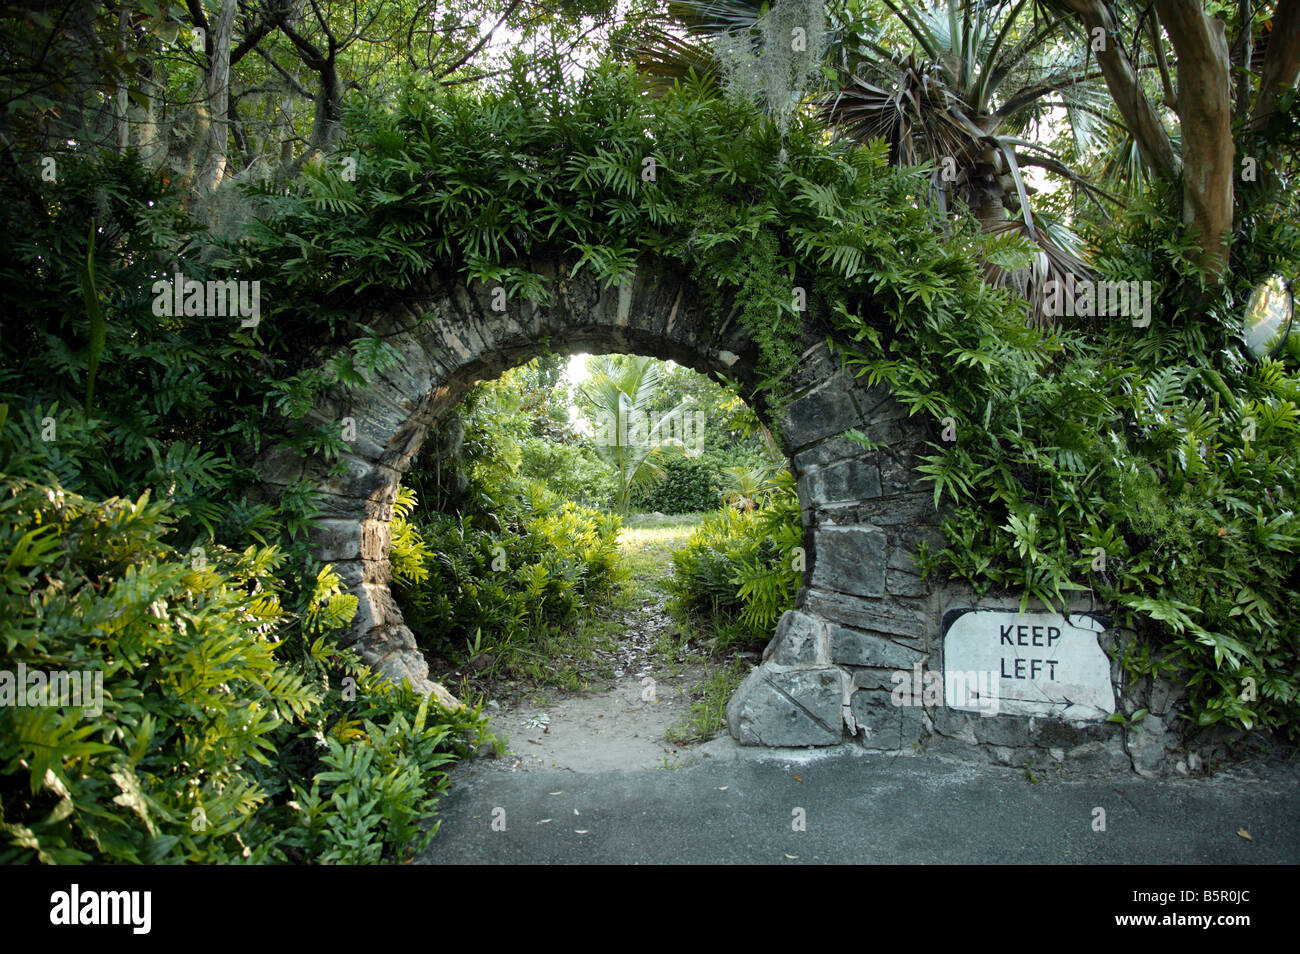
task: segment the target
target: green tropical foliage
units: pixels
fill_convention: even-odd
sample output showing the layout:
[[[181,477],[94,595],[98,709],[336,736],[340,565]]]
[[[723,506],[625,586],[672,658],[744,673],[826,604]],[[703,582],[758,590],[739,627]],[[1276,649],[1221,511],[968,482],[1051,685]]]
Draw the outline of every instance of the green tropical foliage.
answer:
[[[772,628],[785,610],[792,608],[803,574],[801,513],[793,476],[783,471],[762,491],[768,502],[761,508],[727,505],[706,516],[685,547],[673,555],[675,575],[672,587],[679,601],[690,612],[719,629],[728,630],[728,623],[739,624],[730,628],[729,639],[761,647],[771,636]]]
[[[499,515],[447,514],[416,514],[421,546],[405,550],[400,557],[403,563],[419,565],[419,572],[395,576],[395,593],[406,621],[423,647],[443,654],[460,653],[472,645],[474,655],[490,646],[495,656],[528,650],[550,633],[577,620],[585,609],[609,591],[614,583],[620,518],[561,500],[543,486],[530,481],[521,490],[522,500],[499,528],[489,528]]]
[[[633,493],[646,490],[666,476],[661,462],[671,453],[685,453],[681,440],[671,439],[665,431],[672,414],[681,414],[680,404],[663,414],[651,413],[662,384],[662,363],[646,356],[635,356],[620,365],[598,360],[590,379],[580,388],[595,434],[592,446],[598,457],[614,471],[616,478],[616,505],[620,513],[628,513]]]
[[[686,456],[670,456],[664,463],[662,480],[647,490],[633,495],[633,503],[637,509],[647,512],[655,512],[672,515],[704,512],[717,508],[720,499],[718,489],[719,477],[717,469],[707,461]]]
[[[355,612],[356,598],[339,592],[339,577],[323,569],[301,609],[286,605],[284,587],[276,576],[284,561],[275,547],[177,552],[166,541],[175,524],[168,502],[114,498],[97,502],[55,486],[7,476],[0,486],[0,536],[7,554],[0,608],[4,674],[94,674],[94,691],[63,697],[65,705],[43,705],[23,686],[28,702],[0,706],[0,859],[7,863],[146,863],[287,861],[369,863],[412,853],[428,842],[416,825],[433,812],[440,788],[438,767],[467,751],[464,738],[476,729],[477,713],[451,713],[380,684],[334,641]]]

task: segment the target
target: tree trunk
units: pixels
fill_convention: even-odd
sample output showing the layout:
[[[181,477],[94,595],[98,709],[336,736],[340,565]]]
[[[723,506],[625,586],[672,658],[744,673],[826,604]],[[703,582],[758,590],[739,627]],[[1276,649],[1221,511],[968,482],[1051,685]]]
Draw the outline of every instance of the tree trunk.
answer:
[[[1271,31],[1268,40],[1268,48],[1255,107],[1251,115],[1252,125],[1261,124],[1276,108],[1277,95],[1281,87],[1300,84],[1300,0],[1279,0],[1273,18]]]
[[[145,109],[145,116],[138,133],[138,143],[142,161],[149,169],[156,170],[162,168],[166,161],[168,149],[168,141],[166,132],[160,128],[160,110],[165,108],[166,72],[163,58],[147,63],[147,81],[145,87],[147,102]]]
[[[209,194],[219,185],[225,173],[229,139],[228,120],[231,40],[238,0],[223,0],[214,31],[207,81],[208,121],[206,131],[206,153],[203,167],[195,183],[196,190],[201,194]]]
[[[1194,231],[1202,250],[1199,264],[1205,277],[1220,279],[1226,269],[1233,214],[1234,145],[1232,127],[1229,51],[1223,21],[1205,15],[1200,0],[1156,0],[1156,5],[1177,54],[1178,108],[1181,124],[1184,169],[1183,219]]]
[[[130,146],[129,106],[128,91],[125,77],[119,75],[114,100],[114,126],[116,150],[120,154],[125,153]],[[118,17],[118,39],[119,51],[125,61],[131,42],[131,28],[128,14],[124,11]]]

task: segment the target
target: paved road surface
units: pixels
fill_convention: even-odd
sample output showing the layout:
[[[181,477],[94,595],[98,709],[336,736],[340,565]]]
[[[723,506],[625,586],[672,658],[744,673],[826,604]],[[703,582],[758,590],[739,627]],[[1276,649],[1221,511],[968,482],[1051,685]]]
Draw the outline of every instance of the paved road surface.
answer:
[[[1170,864],[1271,864],[1300,862],[1300,764],[1256,764],[1211,777],[1153,782],[1130,776],[1088,781],[1028,781],[1023,771],[953,763],[930,757],[881,757],[845,747],[828,752],[743,750],[724,737],[696,750],[691,763],[670,770],[576,771],[569,769],[508,769],[513,759],[469,763],[455,768],[451,790],[441,803],[441,828],[421,863],[633,863]],[[1094,830],[1099,808],[1104,810],[1105,831]]]

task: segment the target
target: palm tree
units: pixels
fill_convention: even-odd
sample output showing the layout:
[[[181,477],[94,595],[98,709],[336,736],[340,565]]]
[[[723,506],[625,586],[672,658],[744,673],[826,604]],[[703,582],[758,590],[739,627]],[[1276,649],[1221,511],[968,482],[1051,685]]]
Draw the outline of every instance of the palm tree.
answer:
[[[599,359],[591,377],[580,389],[596,425],[595,454],[614,469],[618,482],[617,506],[620,513],[628,513],[632,491],[652,486],[664,477],[664,471],[658,462],[666,454],[685,454],[685,448],[681,441],[663,435],[663,425],[682,410],[681,404],[653,420],[651,412],[663,379],[662,365],[650,357],[634,356],[619,362],[606,358]]]
[[[1022,137],[1033,125],[1044,122],[1053,108],[1060,109],[1074,134],[1086,137],[1108,110],[1109,98],[1096,70],[1089,72],[1088,44],[1075,36],[1076,42],[1061,42],[1078,32],[1070,16],[1030,0],[941,0],[925,5],[905,0],[882,0],[909,41],[906,51],[886,46],[888,31],[867,20],[856,5],[841,19],[839,58],[841,89],[820,104],[826,119],[857,140],[886,139],[894,163],[932,166],[931,187],[942,209],[967,208],[986,233],[1019,233],[1036,245],[1039,252],[1033,269],[1009,271],[990,266],[986,277],[994,283],[1011,285],[1035,303],[1044,282],[1088,274],[1082,241],[1062,224],[1033,212],[1021,167],[1037,165],[1069,180],[1095,201],[1107,195],[1042,145]]]
[[[1082,241],[1064,224],[1033,211],[1021,167],[1038,166],[1072,182],[1095,202],[1112,198],[1046,148],[1022,136],[1058,108],[1076,137],[1090,137],[1099,120],[1108,119],[1111,101],[1096,69],[1089,70],[1088,47],[1071,16],[1039,0],[935,0],[927,5],[906,0],[885,0],[872,6],[851,0],[834,6],[827,56],[839,89],[816,99],[821,117],[843,135],[862,142],[883,138],[889,145],[892,163],[931,166],[934,197],[949,214],[972,214],[985,232],[1022,234],[1038,249],[1033,268],[1007,271],[990,264],[986,279],[1013,287],[1032,302],[1040,303],[1043,284],[1071,272],[1083,278],[1089,271]],[[651,75],[670,79],[689,69],[718,72],[717,66],[705,67],[711,38],[754,30],[762,15],[754,0],[678,0],[669,9],[686,27],[690,38],[683,39],[664,29],[639,53],[638,64]],[[890,16],[878,17],[882,4]]]
[[[744,512],[749,512],[764,505],[778,489],[778,485],[773,479],[773,467],[765,465],[748,468],[740,466],[722,468],[723,484],[722,492],[724,501],[729,505]]]

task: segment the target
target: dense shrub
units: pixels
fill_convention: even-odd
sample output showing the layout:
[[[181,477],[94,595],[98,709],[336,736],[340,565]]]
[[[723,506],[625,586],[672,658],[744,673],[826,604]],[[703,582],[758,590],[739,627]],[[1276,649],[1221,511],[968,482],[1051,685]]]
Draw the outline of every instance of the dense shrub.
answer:
[[[668,456],[661,462],[664,478],[646,491],[633,494],[633,504],[637,510],[670,514],[693,513],[712,510],[719,506],[719,475],[715,469],[702,461],[684,456]]]
[[[475,713],[425,709],[411,694],[387,690],[332,640],[356,605],[309,555],[303,534],[318,511],[308,486],[296,484],[277,502],[245,497],[253,475],[246,461],[277,428],[304,452],[338,453],[337,428],[295,427],[330,383],[372,371],[388,360],[376,340],[343,341],[332,371],[298,374],[305,350],[286,341],[287,326],[265,321],[252,331],[236,319],[154,315],[151,282],[180,268],[190,278],[218,277],[194,242],[203,236],[156,177],[128,156],[60,158],[58,182],[35,184],[8,163],[0,171],[0,266],[7,315],[0,343],[0,533],[7,553],[0,619],[0,672],[87,669],[103,678],[104,712],[91,716],[79,708],[4,706],[0,711],[0,859],[7,861],[369,861],[418,848],[416,821],[429,817],[442,763],[483,728]],[[333,776],[346,763],[354,788]]]
[[[7,553],[0,595],[1,692],[26,689],[12,684],[20,673],[89,672],[103,692],[28,701],[51,704],[0,705],[0,861],[62,863],[96,861],[148,863],[310,860],[372,862],[396,850],[409,851],[422,845],[417,823],[434,810],[439,765],[453,758],[459,733],[476,726],[473,714],[432,713],[410,695],[386,693],[354,659],[334,648],[331,634],[351,620],[356,598],[338,593],[338,576],[323,570],[301,615],[285,607],[276,571],[282,559],[275,547],[251,547],[240,554],[215,545],[181,555],[164,543],[171,521],[169,504],[148,499],[92,501],[52,485],[5,477],[0,483],[0,545]]]
[[[394,590],[405,619],[424,647],[443,652],[470,646],[527,644],[552,628],[572,622],[583,609],[613,586],[620,516],[601,513],[562,499],[537,482],[524,482],[520,509],[498,529],[479,525],[489,521],[473,514],[412,514],[408,508],[400,511],[394,534]]]
[[[770,639],[773,625],[784,611],[792,607],[802,579],[802,529],[799,503],[793,479],[787,471],[777,478],[777,487],[766,507],[747,511],[726,505],[705,517],[684,548],[673,554],[674,576],[669,586],[683,607],[698,617],[718,623],[734,620],[740,624],[745,638],[756,645]]]
[[[588,448],[580,444],[552,442],[542,438],[527,438],[520,443],[519,476],[542,483],[559,496],[593,508],[606,509],[612,506],[617,492],[617,484],[614,472]]]

